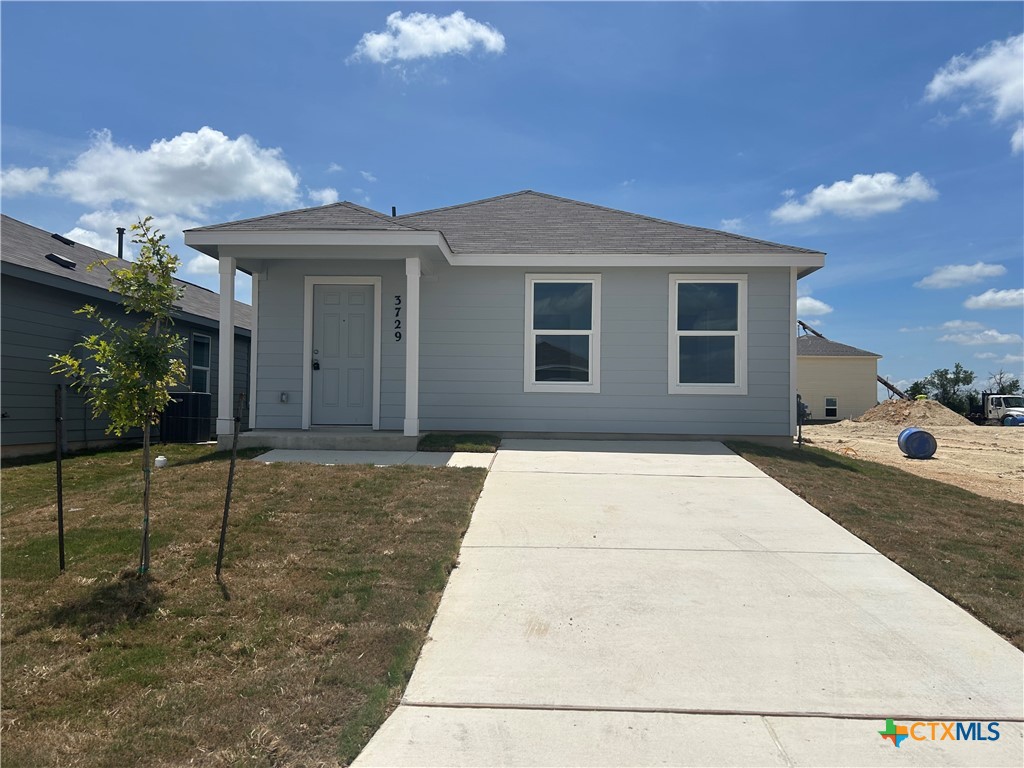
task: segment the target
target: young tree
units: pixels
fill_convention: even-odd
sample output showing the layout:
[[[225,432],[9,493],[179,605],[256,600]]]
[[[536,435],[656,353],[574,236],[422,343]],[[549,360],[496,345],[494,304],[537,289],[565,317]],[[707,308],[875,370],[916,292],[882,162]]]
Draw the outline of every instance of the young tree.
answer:
[[[93,263],[88,269],[101,265],[111,273],[110,290],[121,297],[127,322],[106,317],[95,306],[87,304],[75,312],[99,322],[102,332],[84,337],[68,354],[51,356],[55,361],[51,372],[72,378],[72,387],[84,393],[95,417],[107,416],[110,422],[105,432],[121,436],[134,427],[143,432],[143,516],[141,536],[139,574],[144,576],[149,570],[149,511],[151,480],[150,427],[156,423],[170,399],[170,390],[185,379],[185,367],[181,357],[185,340],[171,331],[173,307],[185,291],[172,281],[180,261],[164,243],[165,236],[151,225],[151,216],[132,224],[133,242],[141,246],[137,260],[111,269],[109,263],[119,261],[113,257]],[[81,356],[74,354],[75,347],[81,350]]]

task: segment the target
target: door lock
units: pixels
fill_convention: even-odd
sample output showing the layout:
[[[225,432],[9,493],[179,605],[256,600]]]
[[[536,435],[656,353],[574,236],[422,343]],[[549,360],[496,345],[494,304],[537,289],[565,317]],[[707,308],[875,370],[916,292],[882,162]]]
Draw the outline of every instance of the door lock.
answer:
[[[313,358],[312,363],[312,367],[313,371],[320,370],[320,365],[319,360]]]

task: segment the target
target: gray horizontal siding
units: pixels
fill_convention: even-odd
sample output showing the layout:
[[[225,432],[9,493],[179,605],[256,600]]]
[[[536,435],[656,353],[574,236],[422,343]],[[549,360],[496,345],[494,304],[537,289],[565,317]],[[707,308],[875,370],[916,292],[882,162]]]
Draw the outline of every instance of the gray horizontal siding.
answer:
[[[87,334],[100,332],[101,326],[74,312],[86,303],[96,304],[107,316],[120,319],[125,316],[122,306],[111,302],[102,302],[67,291],[4,275],[0,287],[0,350],[2,357],[0,368],[0,406],[7,417],[2,420],[2,446],[49,445],[54,441],[54,392],[57,385],[64,384],[64,429],[69,443],[80,444],[109,439],[105,432],[107,420],[95,420],[85,398],[68,387],[66,379],[51,374],[52,361],[48,355],[68,352]],[[179,320],[174,330],[188,340],[195,330],[212,337],[211,387],[216,391],[217,349],[217,332]],[[247,388],[248,370],[248,338],[236,334],[235,372],[239,392]]]
[[[520,431],[786,435],[789,430],[789,342],[789,269],[742,270],[748,277],[748,396],[689,396],[668,394],[669,274],[682,270],[644,268],[583,270],[579,273],[601,272],[601,393],[530,393],[522,391],[525,312],[525,274],[542,270],[441,267],[437,279],[423,285],[423,312],[421,326],[420,416],[422,429],[450,429]]]
[[[748,396],[686,396],[668,394],[669,274],[680,270],[645,268],[577,271],[602,274],[601,351],[601,392],[584,394],[523,392],[525,274],[542,271],[506,268],[453,268],[434,264],[421,284],[420,417],[422,429],[579,432],[642,432],[668,434],[735,434],[786,435],[789,430],[790,285],[788,269],[713,270],[748,274]],[[301,422],[304,275],[382,275],[384,303],[380,401],[382,429],[400,429],[404,414],[405,344],[392,341],[392,298],[406,289],[403,262],[311,261],[273,262],[260,288],[259,372],[257,386],[258,428],[300,428]],[[280,403],[280,392],[289,392],[289,403]]]

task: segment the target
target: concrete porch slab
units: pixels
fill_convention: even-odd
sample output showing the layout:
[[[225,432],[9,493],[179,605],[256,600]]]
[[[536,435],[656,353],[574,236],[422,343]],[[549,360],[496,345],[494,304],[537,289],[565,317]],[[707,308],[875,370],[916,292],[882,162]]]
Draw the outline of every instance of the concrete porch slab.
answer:
[[[488,468],[495,455],[458,452],[372,451],[324,450],[274,449],[253,458],[252,460],[265,463],[288,462],[312,463],[326,465],[344,465],[371,464],[377,466],[407,465],[441,467],[475,467]]]

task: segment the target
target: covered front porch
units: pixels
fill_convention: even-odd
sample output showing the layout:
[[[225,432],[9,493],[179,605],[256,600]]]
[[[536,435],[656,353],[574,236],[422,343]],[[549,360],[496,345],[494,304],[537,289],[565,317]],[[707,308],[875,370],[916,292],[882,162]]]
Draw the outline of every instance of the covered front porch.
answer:
[[[421,277],[446,257],[438,234],[399,229],[372,232],[304,231],[243,231],[212,228],[187,231],[185,243],[219,260],[220,285],[220,326],[233,327],[236,270],[252,275],[252,343],[248,430],[240,436],[240,445],[333,450],[415,450],[419,430]],[[219,444],[228,445],[234,430],[232,390],[235,373],[231,366],[220,366],[216,429]],[[233,359],[233,334],[220,334],[220,359]]]

